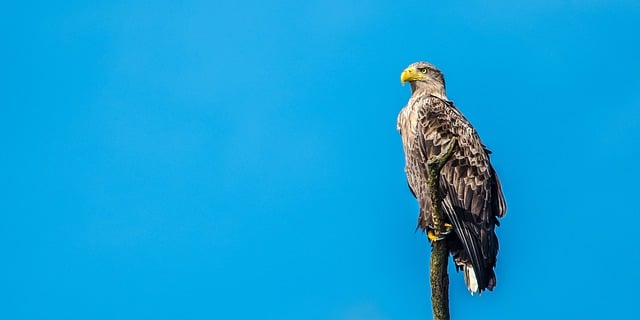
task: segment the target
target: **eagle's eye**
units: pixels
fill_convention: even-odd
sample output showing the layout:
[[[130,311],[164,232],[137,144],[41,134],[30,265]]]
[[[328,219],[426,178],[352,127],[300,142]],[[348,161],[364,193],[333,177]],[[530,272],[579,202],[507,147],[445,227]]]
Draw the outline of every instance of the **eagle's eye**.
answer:
[[[420,68],[419,71],[424,74],[428,73],[427,72],[427,69],[425,68]]]

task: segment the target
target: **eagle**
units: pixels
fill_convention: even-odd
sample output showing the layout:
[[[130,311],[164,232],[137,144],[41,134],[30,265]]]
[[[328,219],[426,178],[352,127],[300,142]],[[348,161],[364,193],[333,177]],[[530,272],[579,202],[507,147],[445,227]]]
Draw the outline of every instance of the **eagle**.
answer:
[[[506,204],[499,179],[490,161],[490,152],[482,142],[473,126],[446,95],[444,77],[442,72],[432,64],[425,62],[415,62],[401,72],[401,83],[410,82],[412,94],[408,102],[398,115],[397,126],[401,136],[405,157],[405,170],[410,190],[419,203],[418,228],[427,233],[429,241],[445,240],[450,253],[453,257],[457,271],[463,270],[466,285],[471,294],[475,292],[481,293],[485,289],[493,290],[496,284],[496,277],[494,272],[499,246],[495,230],[499,223],[498,219],[506,214]],[[452,155],[441,169],[439,179],[439,192],[442,200],[443,218],[447,230],[442,238],[437,238],[433,230],[431,199],[429,193],[427,160],[445,154],[450,146],[454,148]]]

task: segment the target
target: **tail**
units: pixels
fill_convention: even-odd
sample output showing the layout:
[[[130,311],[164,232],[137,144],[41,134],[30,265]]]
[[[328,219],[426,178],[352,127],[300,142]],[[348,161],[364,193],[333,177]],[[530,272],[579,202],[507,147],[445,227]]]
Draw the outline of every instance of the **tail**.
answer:
[[[496,279],[494,271],[491,269],[485,269],[487,273],[484,278],[487,279],[487,284],[483,288],[479,287],[478,280],[474,269],[471,263],[463,263],[459,268],[461,267],[463,271],[465,283],[467,287],[471,294],[477,293],[481,294],[482,290],[488,289],[492,291],[496,283]]]
[[[471,264],[468,264],[463,266],[463,270],[465,283],[467,287],[471,294],[472,295],[476,292],[478,292],[478,284],[474,269],[473,268]]]

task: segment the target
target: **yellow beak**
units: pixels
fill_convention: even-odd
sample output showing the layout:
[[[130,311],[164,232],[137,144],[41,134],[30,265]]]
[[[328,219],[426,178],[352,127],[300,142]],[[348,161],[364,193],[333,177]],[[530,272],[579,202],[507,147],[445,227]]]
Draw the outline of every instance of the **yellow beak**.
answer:
[[[426,78],[426,76],[419,72],[417,70],[415,67],[407,67],[401,74],[400,81],[401,79],[401,84],[405,85],[403,83],[408,82]]]

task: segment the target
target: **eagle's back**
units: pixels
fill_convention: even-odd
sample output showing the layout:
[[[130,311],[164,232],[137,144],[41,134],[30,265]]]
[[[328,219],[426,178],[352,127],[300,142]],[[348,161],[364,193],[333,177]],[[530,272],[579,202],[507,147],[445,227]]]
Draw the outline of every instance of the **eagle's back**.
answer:
[[[489,152],[482,143],[476,131],[469,122],[449,100],[430,95],[413,96],[407,105],[400,113],[398,119],[398,128],[401,132],[406,162],[405,169],[410,187],[419,202],[420,210],[418,225],[423,231],[431,227],[431,204],[427,182],[428,174],[426,164],[429,157],[442,155],[446,151],[455,136],[458,140],[458,145],[452,156],[441,170],[440,191],[444,200],[442,205],[449,222],[454,225],[455,235],[452,233],[447,239],[451,251],[458,266],[472,264],[476,274],[479,290],[486,288],[492,289],[495,284],[493,269],[496,263],[498,244],[494,229],[499,223],[497,219],[505,214],[506,206],[497,175],[490,163]]]

